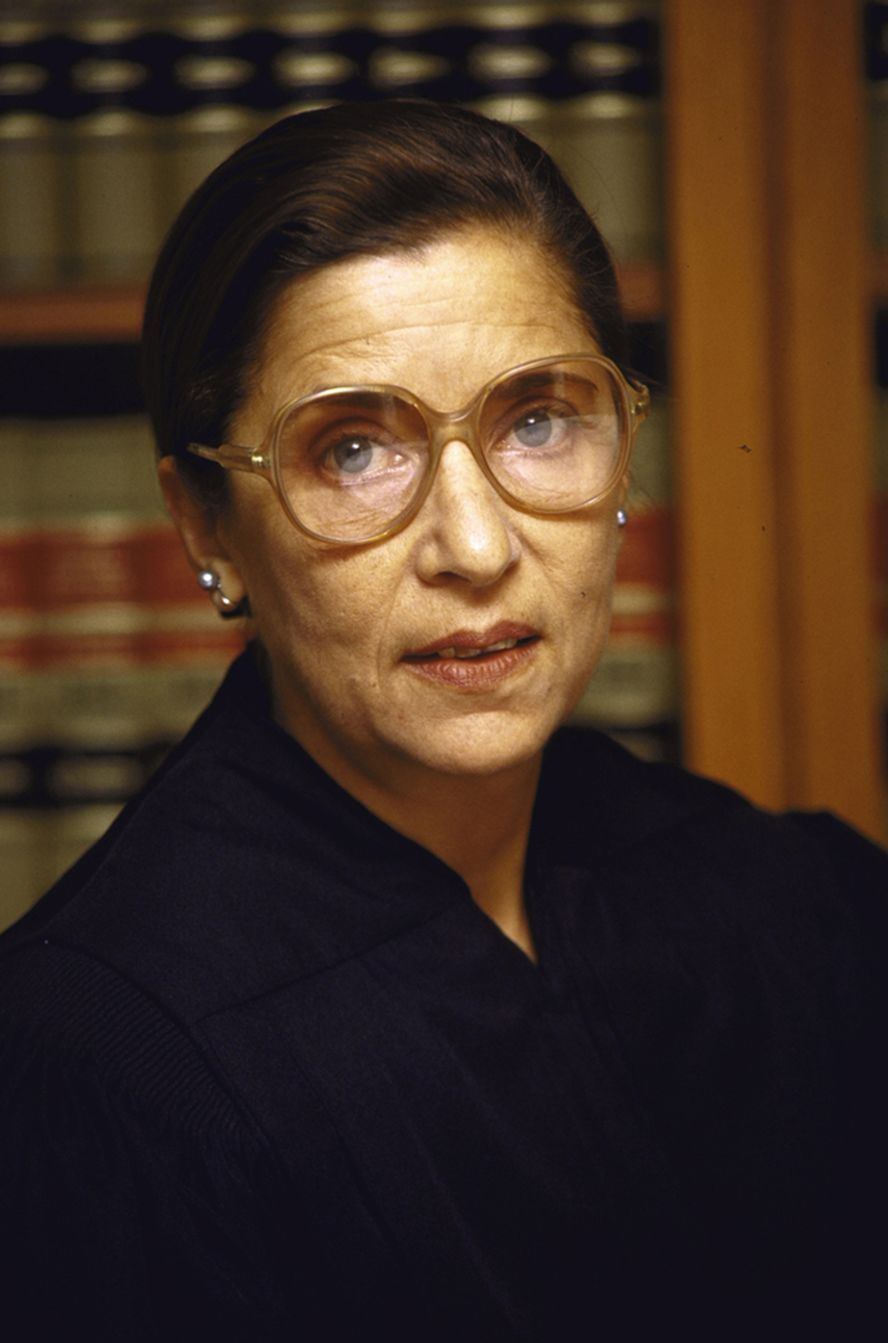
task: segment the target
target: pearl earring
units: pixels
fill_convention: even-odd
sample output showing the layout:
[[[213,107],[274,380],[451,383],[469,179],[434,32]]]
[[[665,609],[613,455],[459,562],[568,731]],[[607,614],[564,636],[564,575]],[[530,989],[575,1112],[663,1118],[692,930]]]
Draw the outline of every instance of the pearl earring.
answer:
[[[616,516],[617,520],[617,524],[619,528],[624,528],[628,521],[627,513],[622,508],[618,508]]]
[[[224,619],[231,619],[250,614],[249,602],[247,596],[236,604],[221,590],[221,578],[215,570],[209,568],[198,571],[197,580],[200,587],[210,595],[220,617]]]

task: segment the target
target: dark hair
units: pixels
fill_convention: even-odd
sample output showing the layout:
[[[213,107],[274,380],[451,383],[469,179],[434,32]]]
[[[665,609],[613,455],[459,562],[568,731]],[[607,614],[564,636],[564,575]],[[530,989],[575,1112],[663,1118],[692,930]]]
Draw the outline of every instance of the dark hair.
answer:
[[[415,250],[459,227],[488,223],[535,240],[560,276],[604,353],[620,362],[624,352],[624,328],[613,264],[599,231],[547,153],[516,129],[455,106],[410,100],[347,104],[293,115],[275,123],[224,161],[191,197],[165,240],[149,288],[143,331],[143,383],[159,454],[177,454],[192,481],[210,499],[223,497],[225,471],[185,453],[189,441],[225,442],[230,422],[246,395],[272,303],[293,278],[347,257]]]

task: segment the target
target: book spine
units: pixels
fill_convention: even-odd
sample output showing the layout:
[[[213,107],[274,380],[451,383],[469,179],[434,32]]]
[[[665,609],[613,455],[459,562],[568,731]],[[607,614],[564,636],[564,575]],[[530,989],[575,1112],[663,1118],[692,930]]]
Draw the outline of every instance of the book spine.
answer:
[[[556,116],[562,166],[620,262],[656,260],[662,256],[664,224],[662,163],[663,159],[658,9],[626,2],[604,6],[592,4],[571,6],[572,21],[563,32],[562,64],[567,76],[557,100]]]
[[[407,11],[394,9],[384,3],[368,6],[367,16],[369,24],[364,64],[371,95],[382,97],[421,97],[444,101],[468,99],[472,91],[466,84],[460,61],[460,53],[468,36],[452,13],[445,29],[440,11]],[[352,46],[352,54],[357,63],[360,55]]]
[[[474,14],[474,26],[461,64],[471,87],[470,106],[481,114],[516,126],[540,144],[559,162],[563,147],[555,130],[553,112],[562,65],[562,55],[544,6],[537,5],[528,7],[494,6]]]
[[[156,253],[160,238],[155,127],[144,107],[151,76],[150,57],[144,46],[142,27],[137,19],[108,18],[77,23],[69,32],[70,58],[67,73],[68,103],[64,145],[71,218],[68,270],[72,278],[101,282],[133,280],[145,275]]]
[[[165,228],[171,222],[185,201],[218,164],[260,129],[260,119],[254,107],[259,96],[257,54],[247,17],[232,13],[187,16],[183,11],[167,27],[160,95],[155,104],[159,129],[160,171],[159,175],[160,209]]]
[[[354,11],[332,10],[327,13],[314,8],[308,13],[291,12],[273,16],[278,44],[268,62],[268,89],[266,104],[277,116],[372,96],[367,73],[378,46],[377,39],[364,29],[360,18]]]
[[[663,198],[658,15],[657,6],[622,3],[549,6],[492,5],[476,11],[475,39],[464,55],[464,66],[474,88],[473,107],[482,112],[517,124],[552,153],[621,262],[660,259],[663,251]]]
[[[55,118],[54,81],[56,47],[47,26],[37,21],[0,19],[0,283],[6,287],[47,284],[59,277],[61,253],[62,189],[58,148],[58,123]]]
[[[42,780],[44,805],[56,808],[97,800],[109,802],[124,798],[141,782],[139,759],[142,725],[137,695],[128,694],[138,659],[138,636],[144,616],[137,602],[137,577],[132,540],[135,482],[139,480],[140,455],[131,450],[119,420],[63,419],[30,422],[30,473],[35,500],[34,522],[38,559],[36,587],[37,609],[33,664],[41,703],[38,743],[44,754]]]

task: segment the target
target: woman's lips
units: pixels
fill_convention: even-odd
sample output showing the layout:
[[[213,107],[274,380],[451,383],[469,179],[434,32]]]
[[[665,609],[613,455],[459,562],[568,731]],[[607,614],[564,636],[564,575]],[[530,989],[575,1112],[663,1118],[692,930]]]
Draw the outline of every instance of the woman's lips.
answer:
[[[414,672],[427,680],[465,690],[481,690],[490,689],[522,667],[535,656],[540,635],[528,625],[503,622],[483,632],[464,630],[452,632],[419,649],[404,655],[402,660]]]

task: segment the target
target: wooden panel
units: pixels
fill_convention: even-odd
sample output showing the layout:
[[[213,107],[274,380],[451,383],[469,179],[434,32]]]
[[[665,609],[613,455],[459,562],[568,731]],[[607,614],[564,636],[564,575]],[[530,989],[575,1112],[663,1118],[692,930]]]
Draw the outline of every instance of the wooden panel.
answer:
[[[859,7],[855,0],[781,0],[773,8],[777,39],[772,42],[772,206],[775,402],[785,712],[789,801],[797,805],[830,807],[875,834],[881,825],[879,727],[874,609],[869,536],[873,466],[869,302],[871,265],[867,243],[864,93],[859,71]]]
[[[693,767],[731,782],[763,804],[780,806],[785,802],[783,726],[779,669],[778,577],[768,336],[770,317],[767,187],[763,170],[768,132],[762,47],[772,5],[759,0],[721,6],[706,0],[671,0],[665,13],[670,340],[674,411],[684,691],[683,714],[687,761]]]

